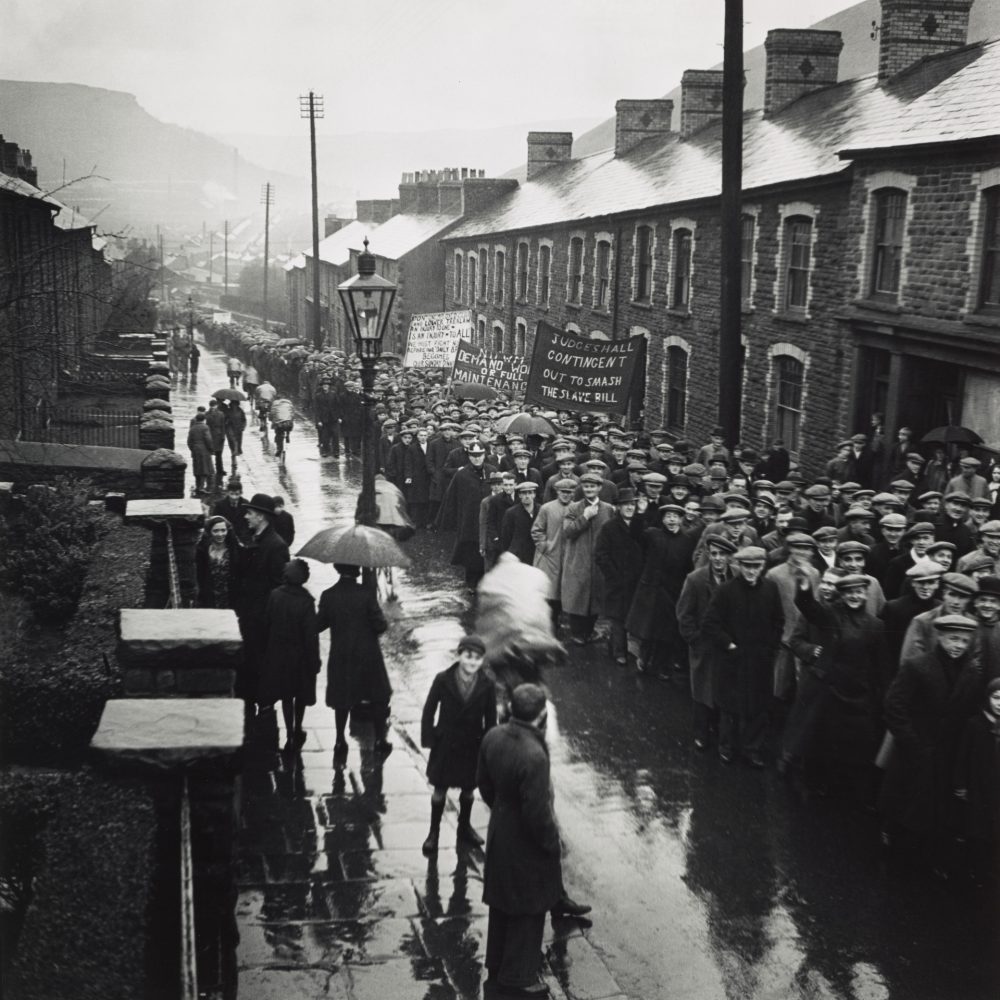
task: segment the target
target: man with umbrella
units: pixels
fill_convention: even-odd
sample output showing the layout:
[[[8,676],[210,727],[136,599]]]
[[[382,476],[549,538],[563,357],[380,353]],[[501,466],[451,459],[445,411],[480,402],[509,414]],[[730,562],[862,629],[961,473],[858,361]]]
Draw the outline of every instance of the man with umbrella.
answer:
[[[455,474],[444,495],[439,514],[438,525],[441,530],[457,532],[450,564],[464,567],[466,587],[473,593],[484,572],[483,557],[479,550],[479,514],[481,501],[490,495],[489,474],[494,471],[493,467],[485,465],[485,448],[477,441],[473,441],[468,451],[468,464],[461,467]]]

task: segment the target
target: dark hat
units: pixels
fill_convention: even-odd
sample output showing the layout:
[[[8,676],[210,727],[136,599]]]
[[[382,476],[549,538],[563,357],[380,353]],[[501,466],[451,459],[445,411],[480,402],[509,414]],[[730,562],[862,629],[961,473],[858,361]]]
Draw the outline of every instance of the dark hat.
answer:
[[[804,492],[804,496],[810,499],[828,499],[830,496],[830,489],[825,485],[815,484],[808,487]]]
[[[837,537],[837,530],[835,527],[827,525],[819,528],[813,532],[812,536],[817,542]]]
[[[774,487],[775,491],[779,493],[786,493],[790,494],[794,492],[796,488],[796,484],[788,479],[778,482]]]
[[[844,514],[844,518],[848,520],[855,519],[872,519],[876,516],[874,512],[860,505],[856,505],[850,507]]]
[[[1000,578],[992,575],[988,575],[980,578],[977,582],[978,589],[977,594],[981,595],[983,594],[1000,597]]]
[[[929,545],[926,550],[926,554],[931,554],[937,551],[947,550],[953,553],[956,551],[956,545],[950,541],[938,540]]]
[[[737,504],[749,511],[751,507],[752,502],[749,497],[743,494],[729,492],[721,497],[725,504]]]
[[[604,483],[604,479],[599,473],[593,472],[586,472],[580,476],[580,483],[584,483],[595,484],[599,486]]]
[[[588,450],[594,451],[602,453],[606,451],[607,447],[604,441],[599,438],[590,440],[588,444]]]
[[[703,511],[713,511],[721,514],[724,509],[724,505],[721,499],[714,496],[709,496],[703,498],[700,502],[700,509]]]
[[[835,583],[835,588],[839,591],[856,588],[862,588],[867,589],[872,581],[868,577],[861,574],[848,574],[837,579]]]
[[[631,488],[620,488],[615,503],[619,505],[636,502],[637,498],[635,490]]]
[[[705,545],[722,549],[730,554],[734,554],[737,550],[736,544],[724,535],[720,534],[712,534],[705,537]]]
[[[485,654],[485,644],[481,637],[475,634],[466,634],[458,642],[457,650],[460,654],[464,650],[468,650],[477,652],[481,654]]]
[[[990,508],[994,505],[991,499],[984,497],[973,497],[971,501],[971,506],[974,508]]]
[[[856,540],[847,540],[837,544],[836,551],[837,555],[848,553],[860,553],[866,556],[870,551],[870,547]]]
[[[952,491],[943,497],[944,502],[953,502],[967,505],[971,505],[971,499],[969,495],[958,491]]]
[[[242,490],[242,480],[237,476],[233,476],[228,479],[226,485],[226,490]]]
[[[922,465],[925,461],[922,455],[916,452],[910,452],[906,454],[905,459],[906,463],[917,462]]]
[[[923,521],[913,523],[906,531],[905,538],[911,538],[917,535],[924,534],[935,535],[935,526],[931,522]]]
[[[848,481],[840,484],[840,490],[842,494],[852,494],[861,489],[861,485],[859,483],[852,481]]]
[[[700,478],[705,476],[707,469],[700,463],[691,463],[691,464],[684,466],[682,470],[683,474],[687,476]]]
[[[273,497],[260,493],[252,495],[254,496],[247,503],[247,507],[262,513],[272,516],[275,514],[275,506]]]
[[[721,514],[720,519],[723,523],[733,523],[746,521],[750,515],[747,511],[734,509],[725,511]]]
[[[753,499],[753,505],[761,504],[769,507],[772,511],[776,509],[776,504],[773,498],[766,494],[760,494]]]
[[[502,482],[503,478],[503,473],[498,471],[490,472],[489,479],[490,484],[498,484]]]

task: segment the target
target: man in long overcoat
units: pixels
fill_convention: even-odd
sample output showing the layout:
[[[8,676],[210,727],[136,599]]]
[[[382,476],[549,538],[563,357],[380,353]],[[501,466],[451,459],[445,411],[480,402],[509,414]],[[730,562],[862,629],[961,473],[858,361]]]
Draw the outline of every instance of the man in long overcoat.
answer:
[[[464,567],[466,586],[473,592],[484,572],[484,561],[479,549],[479,514],[481,501],[490,495],[489,475],[495,468],[484,464],[486,450],[476,441],[469,450],[469,463],[458,470],[449,484],[440,508],[438,523],[441,530],[457,532],[450,564]]]
[[[531,531],[539,510],[537,499],[538,486],[535,482],[525,481],[515,486],[516,502],[503,515],[500,533],[500,548],[502,552],[511,552],[522,562],[532,566],[535,554],[535,546],[531,536]]]
[[[224,476],[225,472],[222,455],[226,441],[226,413],[224,404],[212,398],[209,402],[209,408],[206,418],[206,422],[211,432],[212,442],[212,451],[215,470],[215,474],[220,482]]]
[[[546,698],[542,687],[522,683],[511,693],[511,721],[487,731],[480,750],[477,781],[480,793],[491,811],[487,838],[483,898],[489,909],[485,964],[491,980],[501,993],[507,990],[521,996],[548,996],[548,992],[539,978],[545,914],[559,902],[562,882],[560,837],[554,813],[549,754],[545,740]]]
[[[331,455],[338,458],[340,449],[340,437],[339,402],[332,389],[331,379],[322,378],[313,401],[313,406],[318,434],[318,443],[321,456]]]
[[[578,482],[574,477],[557,480],[555,485],[556,499],[543,503],[532,526],[532,539],[535,544],[534,566],[545,573],[550,583],[548,600],[553,612],[553,627],[557,626],[561,610],[561,587],[564,537],[562,530],[563,522]]]
[[[642,570],[641,522],[636,518],[637,500],[635,491],[630,487],[621,487],[616,499],[617,515],[605,523],[598,533],[594,550],[594,562],[602,577],[603,591],[603,612],[610,622],[610,653],[619,665],[626,665],[628,650],[625,623]]]
[[[763,548],[751,546],[738,550],[735,556],[739,575],[718,588],[708,609],[702,631],[714,645],[716,690],[715,695],[720,714],[719,757],[725,763],[732,763],[739,751],[753,768],[764,768],[762,753],[767,731],[768,715],[773,689],[773,662],[780,645],[784,621],[781,596],[777,584],[762,577],[767,556]]]
[[[687,651],[677,626],[676,605],[686,578],[693,568],[693,554],[697,540],[681,530],[684,508],[668,502],[660,507],[661,527],[646,529],[643,534],[644,559],[642,572],[626,622],[626,630],[640,640],[642,645],[638,667],[641,672],[657,672],[667,680],[675,663],[686,661]]]
[[[427,451],[428,466],[431,478],[430,485],[430,503],[428,515],[429,521],[433,526],[436,522],[439,508],[450,480],[446,476],[444,471],[448,456],[454,447],[455,436],[458,430],[458,425],[450,421],[441,424],[438,434],[428,442]]]
[[[245,506],[244,516],[252,534],[240,553],[234,609],[238,618],[243,644],[243,665],[237,676],[235,688],[237,697],[243,698],[250,714],[258,692],[267,636],[265,611],[271,591],[283,583],[283,571],[290,558],[289,547],[273,527],[275,505],[272,497],[256,493]]]
[[[199,413],[188,430],[187,445],[192,457],[192,468],[195,484],[194,495],[211,494],[214,488],[215,476],[213,465],[213,439],[204,414]]]
[[[429,446],[427,429],[421,428],[416,431],[414,438],[404,457],[403,466],[403,482],[402,489],[407,502],[408,511],[417,529],[426,528],[430,496],[431,482],[428,453]]]
[[[713,535],[706,545],[707,565],[690,573],[685,580],[676,608],[678,626],[681,636],[688,645],[693,712],[694,746],[701,751],[709,746],[713,724],[716,719],[715,685],[713,665],[714,650],[709,636],[704,633],[703,626],[712,597],[721,585],[733,578],[730,560],[737,550],[737,546],[724,535]]]
[[[599,474],[587,472],[580,478],[580,485],[584,494],[583,499],[570,503],[563,522],[563,566],[560,597],[562,609],[568,614],[572,643],[583,646],[590,638],[596,619],[602,608],[603,594],[603,582],[594,562],[594,549],[597,535],[604,524],[615,515],[615,507],[599,498],[603,479]]]
[[[918,658],[903,662],[885,697],[885,722],[895,741],[882,787],[879,809],[891,832],[901,832],[909,837],[910,847],[921,862],[941,870],[954,807],[952,780],[959,741],[966,722],[981,705],[984,687],[981,672],[968,653],[978,623],[962,615],[942,615],[935,620],[936,647]]]

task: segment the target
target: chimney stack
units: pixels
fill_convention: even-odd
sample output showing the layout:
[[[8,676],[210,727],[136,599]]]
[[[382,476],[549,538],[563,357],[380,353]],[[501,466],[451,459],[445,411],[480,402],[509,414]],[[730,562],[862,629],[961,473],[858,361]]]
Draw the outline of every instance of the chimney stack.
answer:
[[[764,116],[773,115],[795,100],[809,93],[836,84],[838,75],[839,56],[844,44],[840,32],[805,29],[775,29],[768,32],[765,43],[766,60]]]
[[[681,116],[680,131],[681,137],[685,138],[711,122],[721,119],[722,113],[722,96],[723,74],[722,70],[687,70],[682,74],[681,91]]]
[[[670,133],[673,110],[673,101],[662,99],[637,100],[621,99],[616,102],[615,137],[615,157],[621,156],[627,153],[639,143],[652,136],[662,136]]]
[[[571,132],[528,132],[527,180],[531,180],[554,163],[567,161],[571,159],[573,136]]]
[[[964,46],[967,42],[969,19],[972,0],[882,0],[882,19],[879,34],[879,81],[884,82],[926,57],[937,55]]]

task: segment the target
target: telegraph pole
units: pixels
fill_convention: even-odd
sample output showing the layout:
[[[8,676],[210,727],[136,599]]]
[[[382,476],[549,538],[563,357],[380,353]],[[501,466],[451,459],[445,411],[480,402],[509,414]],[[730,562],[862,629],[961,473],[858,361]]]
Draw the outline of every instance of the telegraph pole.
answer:
[[[312,191],[312,231],[313,265],[312,281],[313,291],[313,308],[310,318],[311,332],[314,349],[318,351],[323,348],[323,334],[321,326],[320,298],[319,221],[315,119],[324,117],[323,96],[310,91],[307,98],[300,96],[300,118],[309,117],[310,129]]]
[[[263,299],[263,327],[266,333],[268,329],[268,278],[269,256],[269,221],[270,207],[273,203],[274,193],[274,186],[268,181],[262,188],[261,195],[261,203],[265,205],[265,233],[264,256]]]
[[[740,440],[743,353],[741,335],[742,307],[741,274],[741,220],[743,93],[743,0],[725,0],[722,137],[722,178],[721,213],[719,377],[718,413],[726,444],[731,448]]]
[[[208,283],[212,283],[213,278],[214,236],[214,229],[209,232],[210,251],[209,258],[209,272]]]
[[[224,221],[224,295],[228,297],[229,291],[228,266],[228,240],[229,236],[228,219]]]

